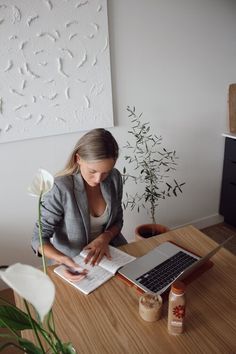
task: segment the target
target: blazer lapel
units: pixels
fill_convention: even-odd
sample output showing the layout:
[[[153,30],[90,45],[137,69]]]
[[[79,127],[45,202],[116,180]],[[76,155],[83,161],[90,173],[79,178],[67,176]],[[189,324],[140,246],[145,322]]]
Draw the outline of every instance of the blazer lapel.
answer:
[[[108,178],[104,180],[101,184],[101,189],[102,193],[107,205],[109,214],[109,218],[108,225],[109,225],[111,220],[112,214],[112,207],[111,209],[112,201],[111,185],[111,181],[109,177]]]
[[[84,182],[82,177],[80,173],[77,174],[72,176],[73,177],[74,185],[74,194],[76,202],[81,214],[83,221],[86,233],[87,243],[89,243],[90,225],[89,210],[87,196],[84,185]]]

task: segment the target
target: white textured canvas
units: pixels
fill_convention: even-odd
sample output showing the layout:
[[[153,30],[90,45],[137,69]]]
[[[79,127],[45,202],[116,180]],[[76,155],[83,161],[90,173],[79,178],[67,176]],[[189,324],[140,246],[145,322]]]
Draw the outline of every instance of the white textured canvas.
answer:
[[[0,129],[0,143],[45,136],[82,131],[97,127],[113,127],[113,120],[111,80],[108,29],[107,8],[107,0],[13,0],[0,0]]]

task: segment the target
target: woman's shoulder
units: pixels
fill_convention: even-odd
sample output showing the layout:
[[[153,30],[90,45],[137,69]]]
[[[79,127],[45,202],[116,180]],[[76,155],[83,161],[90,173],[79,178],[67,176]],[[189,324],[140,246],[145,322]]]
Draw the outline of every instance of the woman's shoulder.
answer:
[[[55,177],[54,184],[57,188],[62,190],[65,191],[70,191],[74,189],[80,189],[84,187],[84,185],[82,177],[80,173],[75,173],[77,174],[59,176]]]
[[[66,189],[64,188],[68,189],[69,187],[69,189],[73,187],[73,176],[71,175],[66,175],[64,176],[56,176],[54,180],[54,184],[60,189]]]

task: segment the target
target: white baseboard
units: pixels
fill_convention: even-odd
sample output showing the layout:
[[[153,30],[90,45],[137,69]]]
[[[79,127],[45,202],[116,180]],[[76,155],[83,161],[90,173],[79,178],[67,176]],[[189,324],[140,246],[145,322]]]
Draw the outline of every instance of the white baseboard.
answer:
[[[221,223],[224,221],[224,217],[218,214],[214,214],[200,219],[196,219],[188,222],[188,223],[181,225],[179,225],[172,227],[173,229],[183,227],[188,225],[192,225],[196,227],[198,229],[202,229],[216,224]]]

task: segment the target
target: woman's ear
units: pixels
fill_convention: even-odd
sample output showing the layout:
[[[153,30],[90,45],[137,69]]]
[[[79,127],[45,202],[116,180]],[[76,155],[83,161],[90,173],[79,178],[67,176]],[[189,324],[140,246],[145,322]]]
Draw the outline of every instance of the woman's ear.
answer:
[[[80,161],[80,157],[78,153],[76,153],[76,161],[79,165]]]

